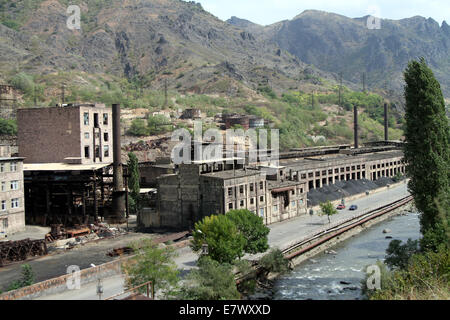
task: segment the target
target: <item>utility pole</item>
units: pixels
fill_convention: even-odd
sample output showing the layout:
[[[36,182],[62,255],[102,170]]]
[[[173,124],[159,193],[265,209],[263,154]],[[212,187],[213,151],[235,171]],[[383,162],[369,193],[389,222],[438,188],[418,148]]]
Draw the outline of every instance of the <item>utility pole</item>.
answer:
[[[62,88],[62,104],[66,103],[65,102],[65,85],[62,85],[61,90]]]
[[[168,102],[168,90],[167,77],[164,81],[164,87],[165,101],[164,106],[167,106]]]
[[[339,106],[342,107],[342,72],[340,72],[339,75]]]
[[[364,71],[362,77],[363,90],[364,94],[366,91],[366,74]]]

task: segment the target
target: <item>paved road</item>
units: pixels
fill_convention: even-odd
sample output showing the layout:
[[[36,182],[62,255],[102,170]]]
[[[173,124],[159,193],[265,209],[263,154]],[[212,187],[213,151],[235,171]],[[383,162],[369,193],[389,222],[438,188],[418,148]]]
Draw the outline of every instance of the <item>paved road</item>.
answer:
[[[320,229],[324,228],[328,223],[327,217],[315,215],[313,216],[304,216],[268,226],[271,230],[269,237],[269,243],[271,247],[283,247],[302,238],[307,234],[314,233]],[[389,190],[375,193],[363,198],[347,203],[347,208],[352,204],[358,205],[358,212],[368,211],[390,203],[410,195],[409,194],[405,183]],[[197,255],[190,250],[189,246],[181,249],[177,250],[178,255],[175,259],[176,263],[182,271],[182,274],[196,266]],[[49,300],[66,299],[98,299],[96,293],[96,282],[83,288],[87,293],[77,292],[67,292],[59,295],[49,296],[45,298]],[[123,288],[123,280],[119,275],[105,280],[105,289],[111,290],[112,294],[120,293]],[[345,209],[337,215],[332,217],[332,222],[347,219],[357,213]]]

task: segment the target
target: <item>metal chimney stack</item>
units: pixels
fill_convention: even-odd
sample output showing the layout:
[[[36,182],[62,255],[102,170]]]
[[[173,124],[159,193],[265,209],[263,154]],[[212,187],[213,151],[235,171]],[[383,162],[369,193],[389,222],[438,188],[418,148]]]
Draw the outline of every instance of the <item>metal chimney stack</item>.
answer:
[[[384,139],[385,141],[389,141],[388,126],[389,126],[388,121],[388,106],[386,102],[384,105]]]
[[[356,105],[354,107],[354,147],[355,149],[359,148],[358,137],[358,109]]]
[[[108,220],[111,223],[125,223],[125,206],[126,192],[124,188],[123,175],[123,168],[121,160],[121,140],[120,117],[120,104],[112,104],[113,136],[113,190],[112,211],[110,216]]]

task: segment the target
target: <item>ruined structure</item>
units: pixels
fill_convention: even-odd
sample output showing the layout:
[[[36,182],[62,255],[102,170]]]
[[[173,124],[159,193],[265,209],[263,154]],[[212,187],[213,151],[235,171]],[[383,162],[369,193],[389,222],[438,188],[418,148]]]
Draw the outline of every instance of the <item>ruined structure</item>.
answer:
[[[64,107],[18,109],[17,113],[19,155],[25,158],[25,163],[65,163],[80,164],[111,163],[113,158],[111,147],[112,143],[112,110],[103,106],[87,105],[68,105]]]

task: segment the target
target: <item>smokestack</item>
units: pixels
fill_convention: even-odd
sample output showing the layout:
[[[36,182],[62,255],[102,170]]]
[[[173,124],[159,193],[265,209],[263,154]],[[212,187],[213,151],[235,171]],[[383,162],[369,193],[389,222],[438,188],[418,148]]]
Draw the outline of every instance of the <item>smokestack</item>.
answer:
[[[384,105],[384,129],[385,131],[384,136],[384,140],[387,141],[389,140],[388,131],[388,106],[386,102]]]
[[[354,107],[354,147],[355,149],[359,148],[358,137],[358,110],[356,104]]]
[[[121,223],[125,222],[125,201],[126,191],[124,190],[123,175],[123,169],[121,159],[121,141],[120,118],[120,104],[112,104],[113,136],[113,193],[112,210],[111,215],[108,219],[110,223]]]

